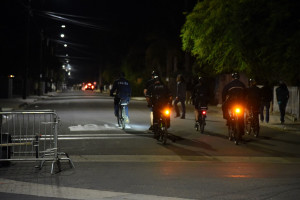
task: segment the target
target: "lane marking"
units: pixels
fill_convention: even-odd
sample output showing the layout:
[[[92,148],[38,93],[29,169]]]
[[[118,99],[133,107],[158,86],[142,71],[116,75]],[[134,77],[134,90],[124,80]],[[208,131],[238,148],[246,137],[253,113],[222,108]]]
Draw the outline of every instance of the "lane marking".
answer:
[[[110,130],[119,130],[119,129],[113,126],[109,126],[108,124],[101,125],[91,124],[80,125],[80,124],[76,126],[72,126],[68,127],[70,130],[71,131],[93,131]]]
[[[49,185],[17,181],[12,180],[8,179],[4,179],[0,178],[0,182],[5,184],[0,184],[0,192],[17,194],[30,195],[41,197],[59,198],[72,199],[92,200],[99,199],[97,200],[114,199],[122,199],[141,200],[139,199],[148,200],[187,200],[183,198],[168,197],[153,195],[149,195],[129,193],[108,191],[79,188],[65,187],[54,185]]]

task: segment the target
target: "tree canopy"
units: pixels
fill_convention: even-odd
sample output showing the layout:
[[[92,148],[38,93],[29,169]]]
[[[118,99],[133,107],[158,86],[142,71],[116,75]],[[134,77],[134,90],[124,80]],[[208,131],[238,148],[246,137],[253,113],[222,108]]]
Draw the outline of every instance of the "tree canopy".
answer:
[[[186,21],[181,30],[181,35],[183,46],[183,50],[187,51],[197,58],[200,67],[210,70],[216,74],[236,71],[245,72],[250,76],[260,80],[267,78],[272,81],[281,79],[293,84],[299,84],[300,52],[300,11],[299,13],[300,3],[296,0],[235,0],[203,0],[195,5],[193,11],[186,16]]]

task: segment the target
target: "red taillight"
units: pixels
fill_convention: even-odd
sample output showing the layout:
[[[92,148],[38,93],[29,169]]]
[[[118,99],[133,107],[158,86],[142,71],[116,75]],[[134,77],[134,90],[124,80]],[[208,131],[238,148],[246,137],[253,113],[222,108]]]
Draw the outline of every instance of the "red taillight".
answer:
[[[204,109],[202,112],[202,115],[206,115],[206,111]]]

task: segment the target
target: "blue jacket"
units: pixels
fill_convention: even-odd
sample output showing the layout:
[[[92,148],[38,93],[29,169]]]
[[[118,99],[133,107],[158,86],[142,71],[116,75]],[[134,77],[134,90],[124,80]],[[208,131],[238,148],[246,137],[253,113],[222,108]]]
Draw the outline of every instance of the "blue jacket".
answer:
[[[131,95],[131,88],[129,83],[126,79],[122,77],[123,78],[120,78],[114,81],[112,89],[110,92],[110,95],[113,96],[113,93],[116,92],[116,96],[119,98],[124,99],[129,99]]]

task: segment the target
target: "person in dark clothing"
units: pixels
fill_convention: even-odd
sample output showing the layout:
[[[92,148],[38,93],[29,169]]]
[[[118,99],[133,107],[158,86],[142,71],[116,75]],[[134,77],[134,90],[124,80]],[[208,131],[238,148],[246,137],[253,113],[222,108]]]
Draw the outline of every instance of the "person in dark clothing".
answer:
[[[239,79],[239,75],[238,73],[234,73],[233,72],[232,77],[234,80],[229,83],[223,88],[222,95],[222,104],[223,118],[227,120],[229,116],[228,109],[231,104],[232,103],[236,101],[244,101],[245,95],[245,85]]]
[[[146,83],[144,87],[144,91],[143,92],[145,96],[145,98],[149,87],[153,85],[154,83],[154,78],[159,75],[158,74],[156,71],[152,71],[151,75],[151,79],[149,79]],[[151,106],[147,106],[150,107],[150,125],[149,130],[153,130],[153,113],[152,108]]]
[[[259,112],[261,100],[261,92],[260,88],[257,87],[257,84],[255,80],[254,79],[250,79],[249,81],[250,87],[246,89],[246,98],[245,96],[247,107],[247,111],[245,111],[249,114],[251,111],[253,115],[253,117],[254,123],[258,125],[259,125]]]
[[[153,124],[158,123],[160,112],[160,110],[167,106],[171,106],[172,102],[172,96],[170,92],[170,91],[166,85],[164,85],[158,76],[155,76],[154,80],[154,84],[153,84],[148,88],[146,94],[146,98],[149,106],[150,105],[151,105],[153,109]],[[168,119],[168,128],[170,125],[170,119]]]
[[[114,113],[116,117],[118,116],[119,112],[119,102],[122,100],[127,101],[127,103],[129,103],[131,95],[131,87],[128,81],[129,80],[124,79],[125,75],[122,71],[120,74],[120,78],[114,81],[112,89],[110,92],[110,96],[114,96],[114,92],[116,92],[116,94],[114,100]],[[128,106],[126,106],[125,109],[127,118],[125,119],[126,123],[129,123]]]
[[[268,123],[269,121],[269,112],[271,103],[273,98],[273,94],[272,89],[269,85],[268,81],[266,81],[261,89],[261,97],[260,114],[260,119],[262,123],[264,120],[264,109],[266,109],[265,122]]]
[[[202,77],[199,77],[199,79],[198,84],[195,85],[192,92],[192,100],[195,110],[194,109],[195,116],[195,120],[196,124],[198,120],[198,109],[200,109],[200,107],[207,107],[209,99],[209,92],[208,88],[204,83],[204,81]]]
[[[247,108],[250,109],[251,109],[252,106],[253,111],[255,111],[258,115],[259,113],[260,106],[261,100],[261,91],[257,86],[257,84],[255,80],[253,79],[251,79],[249,80],[250,86],[247,90],[246,88],[246,94]]]
[[[285,121],[285,113],[287,104],[289,97],[289,91],[285,83],[281,81],[279,82],[279,86],[280,87],[276,88],[276,96],[279,107],[280,115],[280,119],[282,125]]]
[[[174,108],[176,113],[175,118],[180,116],[179,106],[177,105],[180,101],[182,109],[182,114],[181,119],[185,119],[186,107],[185,109],[186,92],[186,85],[184,81],[183,77],[180,73],[177,77],[176,97],[174,103]]]

